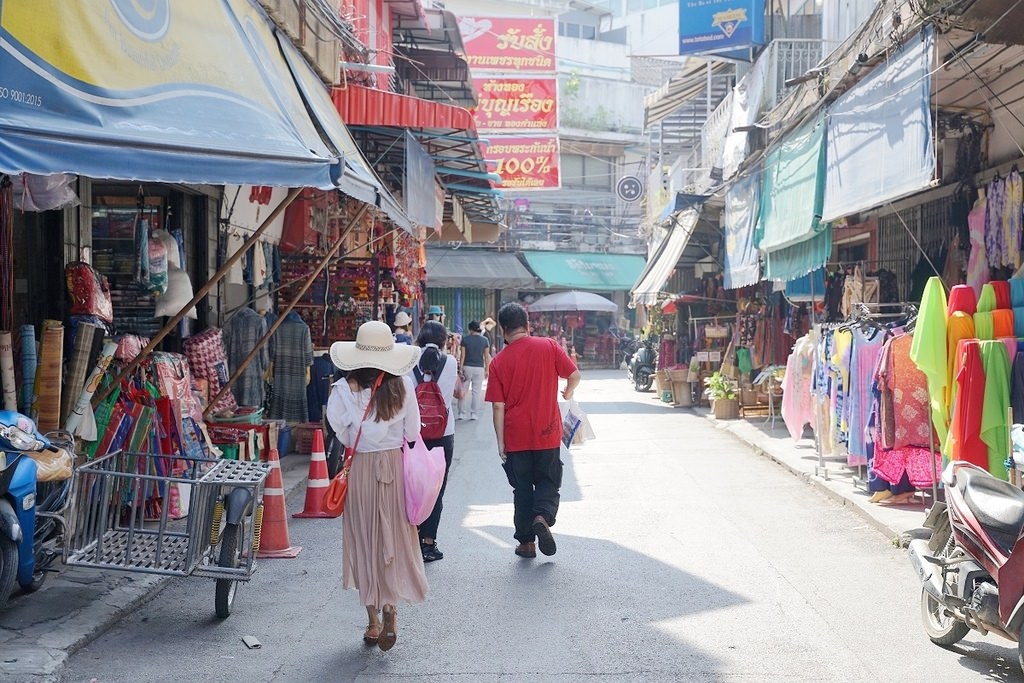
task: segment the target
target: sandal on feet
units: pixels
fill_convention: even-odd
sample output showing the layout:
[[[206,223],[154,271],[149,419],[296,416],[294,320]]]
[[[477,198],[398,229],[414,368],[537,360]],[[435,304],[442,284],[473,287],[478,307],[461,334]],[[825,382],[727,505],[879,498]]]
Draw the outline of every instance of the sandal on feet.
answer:
[[[383,614],[383,620],[377,641],[378,648],[383,651],[389,651],[395,644],[397,639],[396,612],[393,607],[389,610],[384,607]]]
[[[515,550],[515,554],[520,557],[527,558],[536,558],[536,553],[535,544],[532,542],[528,543],[522,543],[517,546]]]
[[[368,645],[377,645],[381,630],[381,624],[370,624],[363,633],[363,642]]]

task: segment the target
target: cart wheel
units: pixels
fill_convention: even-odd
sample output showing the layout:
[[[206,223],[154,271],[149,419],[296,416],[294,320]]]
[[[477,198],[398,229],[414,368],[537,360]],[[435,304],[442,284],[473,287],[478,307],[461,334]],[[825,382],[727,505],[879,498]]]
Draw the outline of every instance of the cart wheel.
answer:
[[[241,525],[227,525],[223,531],[220,543],[220,553],[217,566],[227,568],[237,568],[239,564],[240,550]],[[217,617],[223,619],[229,616],[237,589],[237,581],[233,579],[216,579],[215,609]]]

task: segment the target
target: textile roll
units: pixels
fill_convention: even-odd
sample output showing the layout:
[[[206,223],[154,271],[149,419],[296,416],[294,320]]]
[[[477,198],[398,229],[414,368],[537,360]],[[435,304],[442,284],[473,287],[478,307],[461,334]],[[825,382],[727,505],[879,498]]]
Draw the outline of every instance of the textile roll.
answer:
[[[1012,308],[1011,297],[1011,292],[1009,282],[1004,280],[996,280],[991,282],[996,298],[996,307],[999,309],[1008,309]]]
[[[32,409],[37,365],[37,352],[35,331],[33,325],[23,325],[20,333],[21,345],[22,383],[19,401],[19,412],[29,416]]]
[[[1013,308],[1024,307],[1024,279],[1020,278],[1013,278],[1009,280],[1011,291],[1011,299]]]
[[[1014,337],[1024,338],[1024,306],[1013,308],[1014,318]]]
[[[15,376],[13,350],[12,333],[8,331],[1,331],[0,336],[0,380],[3,390],[3,404],[4,410],[17,411],[17,396],[15,384]]]
[[[101,352],[65,424],[65,429],[74,434],[80,424],[86,411],[91,411],[91,400],[110,364],[117,349],[117,343],[112,340],[106,340],[103,345]]]
[[[997,308],[997,298],[992,283],[988,283],[983,286],[977,303],[976,312],[991,312]]]
[[[977,296],[973,288],[968,285],[955,285],[950,291],[948,301],[947,310],[947,314],[951,315],[955,312],[960,311],[972,315],[977,311]],[[1024,289],[1022,289],[1022,297],[1024,297]],[[1022,285],[1024,285],[1024,280],[1022,280]],[[1024,302],[1020,305],[1024,306]]]
[[[1012,309],[998,309],[992,312],[994,338],[1009,337],[1015,337],[1014,324],[1015,318]]]
[[[76,329],[71,356],[69,360],[67,373],[61,396],[60,423],[65,424],[84,385],[89,368],[95,332],[100,328],[88,323],[79,323]]]
[[[994,333],[995,329],[994,326],[993,313],[979,311],[973,315],[976,338],[980,340],[992,340],[996,337]]]
[[[60,428],[61,384],[64,328],[60,323],[55,321],[44,321],[40,345],[39,364],[36,375],[36,389],[33,404],[37,417],[36,421],[39,430],[44,433]]]

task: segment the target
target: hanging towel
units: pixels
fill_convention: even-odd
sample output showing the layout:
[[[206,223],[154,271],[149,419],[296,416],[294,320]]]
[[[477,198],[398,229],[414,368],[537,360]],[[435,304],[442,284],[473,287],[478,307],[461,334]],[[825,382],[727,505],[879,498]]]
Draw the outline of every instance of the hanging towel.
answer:
[[[1011,299],[1013,307],[1024,307],[1024,278],[1014,278],[1009,280],[1011,291]]]
[[[1014,314],[1012,309],[999,309],[992,312],[993,320],[993,330],[994,338],[1009,337],[1014,337]]]
[[[1014,319],[1014,336],[1020,338],[1024,338],[1024,306],[1020,307],[1016,307],[1013,309]]]
[[[958,310],[968,314],[973,315],[977,309],[977,296],[973,288],[968,285],[956,285],[950,290],[947,308],[947,313],[951,315]],[[1022,296],[1024,296],[1024,289],[1022,289]],[[1024,280],[1020,281],[1024,284]]]

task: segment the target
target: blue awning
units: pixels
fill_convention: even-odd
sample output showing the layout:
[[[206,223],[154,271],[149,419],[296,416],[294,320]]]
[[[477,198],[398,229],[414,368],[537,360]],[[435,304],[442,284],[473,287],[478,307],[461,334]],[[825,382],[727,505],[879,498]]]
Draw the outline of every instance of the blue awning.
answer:
[[[585,253],[524,251],[523,255],[529,268],[550,288],[575,289],[585,291],[628,291],[644,269],[645,261],[640,255]]]
[[[930,27],[925,27],[920,38],[910,40],[896,51],[884,66],[879,67],[829,107],[826,140],[827,165],[822,220],[832,221],[920,191],[928,187],[935,173],[935,151],[932,127],[932,115],[929,111],[934,32]]]
[[[98,178],[196,184],[240,184],[334,188],[342,173],[342,151],[329,149],[309,113],[274,37],[272,24],[261,8],[245,0],[179,0],[157,3],[146,13],[134,2],[49,2],[43,7],[34,0],[4,0],[0,5],[0,70],[8,96],[0,99],[0,172],[40,174],[69,173]]]

